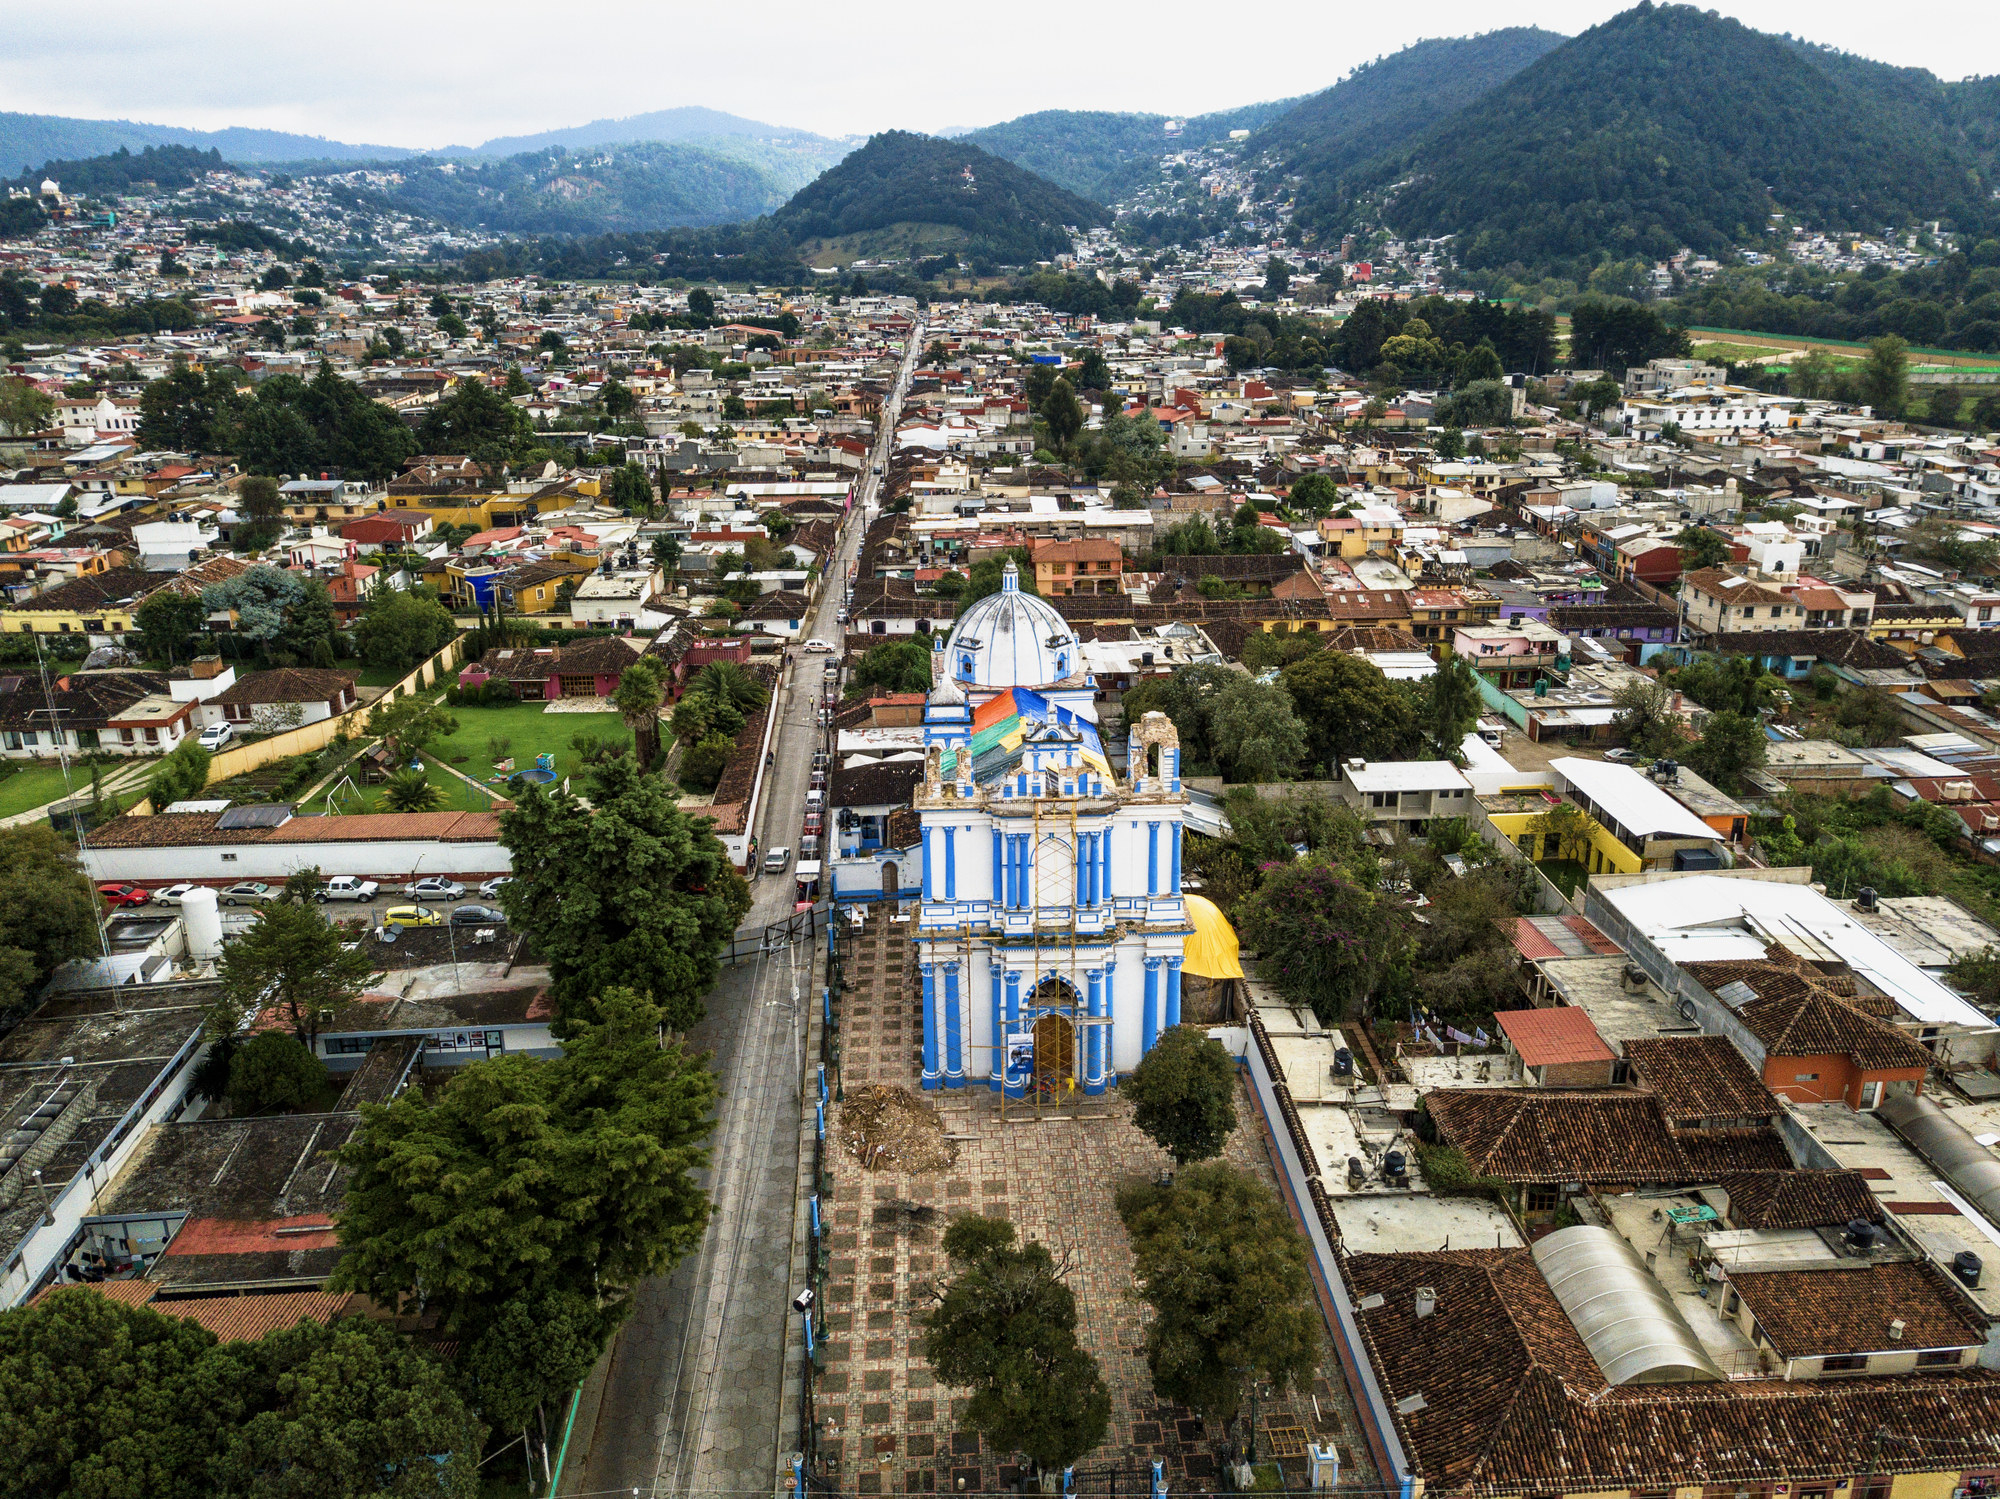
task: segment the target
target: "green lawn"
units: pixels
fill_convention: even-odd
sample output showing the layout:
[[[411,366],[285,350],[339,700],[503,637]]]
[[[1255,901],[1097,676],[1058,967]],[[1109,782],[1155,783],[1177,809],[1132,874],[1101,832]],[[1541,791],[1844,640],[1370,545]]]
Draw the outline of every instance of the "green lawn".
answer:
[[[0,817],[13,816],[63,798],[66,790],[60,764],[52,761],[9,763],[0,780]],[[72,769],[72,777],[78,794],[87,796],[89,784],[88,766],[74,765]]]
[[[381,668],[367,667],[357,657],[336,661],[336,669],[356,674],[359,686],[390,686],[400,681],[408,672],[410,668]]]
[[[578,734],[590,734],[629,746],[633,736],[618,713],[547,713],[540,703],[516,703],[503,705],[463,706],[451,710],[460,725],[458,733],[436,746],[437,753],[460,772],[484,783],[492,773],[493,756],[488,741],[499,737],[510,745],[499,753],[512,756],[516,770],[532,766],[538,754],[553,753],[558,771],[565,776],[575,773],[579,762],[569,743]]]

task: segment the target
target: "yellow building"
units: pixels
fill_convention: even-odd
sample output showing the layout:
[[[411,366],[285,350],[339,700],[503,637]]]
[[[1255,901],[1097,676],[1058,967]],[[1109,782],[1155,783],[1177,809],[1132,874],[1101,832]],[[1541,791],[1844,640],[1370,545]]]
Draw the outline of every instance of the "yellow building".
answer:
[[[0,613],[0,633],[81,634],[99,638],[120,637],[136,629],[135,613],[146,594],[161,585],[162,577],[141,569],[120,567],[77,578],[48,589],[30,599],[7,605]]]

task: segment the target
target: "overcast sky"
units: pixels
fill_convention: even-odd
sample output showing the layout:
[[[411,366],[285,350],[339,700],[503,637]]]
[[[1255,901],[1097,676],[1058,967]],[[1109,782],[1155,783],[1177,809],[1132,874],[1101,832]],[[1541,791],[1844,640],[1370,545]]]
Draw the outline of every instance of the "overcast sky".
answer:
[[[1161,0],[1144,6],[1012,4],[995,7],[883,0],[858,5],[790,0],[688,5],[678,0],[596,0],[580,6],[511,0],[358,0],[311,8],[257,0],[98,0],[76,7],[0,0],[0,109],[91,118],[119,118],[205,129],[239,125],[291,130],[351,142],[434,148],[691,104],[831,135],[976,127],[1048,107],[1193,113],[1324,89],[1358,64],[1421,39],[1531,23],[1572,35],[1625,8],[1614,0],[1436,0],[1430,5],[1359,7],[1274,0],[1240,6]],[[1772,0],[1723,0],[1715,8],[1764,31],[1809,28],[1810,39],[1949,78],[2000,72],[2000,33],[1991,0],[1928,0],[1911,11],[1852,0],[1803,5]]]

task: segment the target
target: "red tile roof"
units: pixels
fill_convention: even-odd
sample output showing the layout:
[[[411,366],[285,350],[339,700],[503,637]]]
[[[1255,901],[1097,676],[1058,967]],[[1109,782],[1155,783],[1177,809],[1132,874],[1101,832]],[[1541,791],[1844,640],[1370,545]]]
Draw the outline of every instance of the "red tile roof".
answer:
[[[304,1321],[327,1324],[364,1299],[347,1292],[311,1291],[155,1299],[167,1287],[151,1280],[133,1279],[75,1287],[51,1287],[33,1299],[67,1291],[87,1291],[128,1305],[143,1306],[161,1314],[194,1321],[223,1341],[250,1341]]]
[[[1496,1013],[1495,1020],[1528,1066],[1539,1066],[1615,1060],[1615,1055],[1597,1031],[1586,1012],[1580,1008],[1562,1007]]]

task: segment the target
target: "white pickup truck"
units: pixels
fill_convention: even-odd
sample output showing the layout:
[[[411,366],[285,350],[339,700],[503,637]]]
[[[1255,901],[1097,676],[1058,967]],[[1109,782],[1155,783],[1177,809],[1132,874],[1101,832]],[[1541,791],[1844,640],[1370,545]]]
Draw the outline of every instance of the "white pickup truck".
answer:
[[[329,880],[319,888],[314,897],[318,902],[342,901],[371,902],[375,897],[379,888],[377,883],[356,877],[340,876]]]

